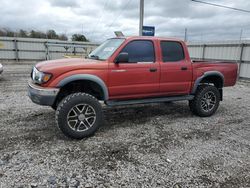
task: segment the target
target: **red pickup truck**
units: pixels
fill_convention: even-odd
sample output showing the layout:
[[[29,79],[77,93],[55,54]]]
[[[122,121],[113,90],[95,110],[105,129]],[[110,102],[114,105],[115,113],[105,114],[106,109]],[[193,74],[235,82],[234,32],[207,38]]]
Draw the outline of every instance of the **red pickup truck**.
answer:
[[[173,101],[188,100],[191,111],[196,115],[204,117],[210,116],[216,112],[223,95],[223,87],[235,85],[237,78],[237,63],[221,62],[191,61],[187,48],[184,42],[180,40],[174,39],[154,37],[130,37],[126,38],[110,38],[98,47],[84,59],[64,59],[40,62],[32,69],[31,78],[28,91],[29,96],[34,103],[50,106],[56,110],[56,120],[59,127],[66,136],[79,139],[93,134],[103,122],[103,117],[102,106],[99,101],[103,101],[108,106],[124,105]]]

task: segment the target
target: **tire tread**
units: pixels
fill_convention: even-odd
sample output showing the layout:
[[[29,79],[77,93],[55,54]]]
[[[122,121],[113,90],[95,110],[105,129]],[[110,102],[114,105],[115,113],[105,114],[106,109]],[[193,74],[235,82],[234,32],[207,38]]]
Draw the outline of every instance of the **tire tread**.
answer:
[[[207,117],[213,115],[216,111],[219,105],[219,99],[220,95],[218,89],[214,86],[206,84],[204,84],[199,86],[198,87],[195,96],[193,100],[189,101],[189,106],[192,113],[201,117]],[[205,90],[213,90],[217,96],[217,103],[215,109],[210,113],[206,113],[202,112],[199,105],[199,101],[202,97],[204,93]]]
[[[86,98],[91,100],[97,104],[97,102],[100,106],[101,109],[101,106],[98,100],[93,96],[87,93],[83,93],[79,92],[78,93],[74,93],[67,96],[63,99],[61,101],[57,107],[56,111],[55,116],[56,123],[58,127],[66,136],[77,139],[81,139],[85,137],[91,136],[97,130],[99,126],[89,133],[88,134],[84,134],[81,136],[77,134],[78,135],[75,135],[69,132],[64,126],[59,124],[61,116],[61,114],[66,105],[71,101],[80,96],[83,98]],[[101,113],[101,118],[100,116],[101,121],[103,121],[102,112]],[[100,122],[99,123],[100,125]]]

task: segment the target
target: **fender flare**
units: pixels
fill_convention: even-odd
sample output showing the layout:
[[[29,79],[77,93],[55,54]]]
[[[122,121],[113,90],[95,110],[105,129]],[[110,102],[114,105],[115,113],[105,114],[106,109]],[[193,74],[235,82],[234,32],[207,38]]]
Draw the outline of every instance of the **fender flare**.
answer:
[[[191,94],[195,94],[196,90],[197,90],[198,86],[202,80],[203,79],[209,76],[219,76],[222,80],[223,84],[222,82],[222,88],[224,84],[224,76],[221,72],[217,71],[208,71],[206,72],[201,76],[197,78],[193,86],[193,88]]]
[[[109,96],[107,87],[103,80],[97,76],[89,74],[78,74],[74,75],[67,77],[60,81],[57,85],[58,88],[60,88],[71,82],[76,81],[82,80],[91,81],[95,82],[97,84],[102,88],[104,96],[104,101],[108,100]]]

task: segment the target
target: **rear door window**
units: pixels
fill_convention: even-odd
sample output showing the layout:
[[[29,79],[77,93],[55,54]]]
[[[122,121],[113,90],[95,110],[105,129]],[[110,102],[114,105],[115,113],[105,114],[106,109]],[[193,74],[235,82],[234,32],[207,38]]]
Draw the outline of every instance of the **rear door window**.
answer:
[[[123,48],[121,52],[124,52],[128,53],[129,57],[129,63],[146,62],[155,62],[155,58],[154,45],[152,41],[148,40],[136,40],[130,42]]]
[[[161,41],[162,60],[164,62],[175,62],[183,60],[185,58],[184,53],[183,47],[182,47],[181,43],[173,41]]]

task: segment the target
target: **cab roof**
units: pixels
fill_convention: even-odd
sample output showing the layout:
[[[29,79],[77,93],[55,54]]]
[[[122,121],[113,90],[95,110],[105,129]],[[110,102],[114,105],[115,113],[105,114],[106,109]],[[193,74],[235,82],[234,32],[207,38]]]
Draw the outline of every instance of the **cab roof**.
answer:
[[[133,39],[135,40],[138,39],[142,40],[140,39],[150,40],[148,39],[153,40],[163,40],[174,41],[183,42],[183,40],[176,38],[165,37],[149,36],[130,36],[126,37],[114,37],[115,40],[115,38],[130,39],[134,40]]]

